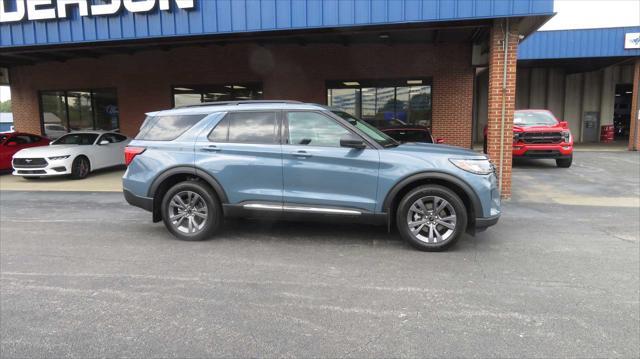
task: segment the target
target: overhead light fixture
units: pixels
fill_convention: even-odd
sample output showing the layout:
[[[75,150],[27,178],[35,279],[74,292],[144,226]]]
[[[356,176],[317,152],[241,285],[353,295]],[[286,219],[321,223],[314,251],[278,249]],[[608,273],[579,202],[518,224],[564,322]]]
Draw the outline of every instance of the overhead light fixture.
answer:
[[[627,91],[624,93],[628,94],[632,94],[632,91]]]
[[[360,85],[359,82],[354,81],[352,82],[344,82],[342,83],[346,86],[358,86]]]
[[[193,89],[181,87],[176,87],[175,90],[180,91],[194,91]]]
[[[418,85],[423,83],[423,81],[421,80],[407,80],[407,84],[412,85]]]
[[[382,39],[389,39],[390,37],[390,35],[386,33],[383,33],[379,35],[379,38]]]

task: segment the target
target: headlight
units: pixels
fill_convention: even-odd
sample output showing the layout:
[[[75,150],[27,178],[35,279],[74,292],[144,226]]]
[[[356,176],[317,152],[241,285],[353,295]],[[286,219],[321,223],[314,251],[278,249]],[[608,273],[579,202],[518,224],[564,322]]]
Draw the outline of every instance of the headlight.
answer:
[[[517,143],[520,139],[520,133],[514,133],[513,136],[513,143]]]
[[[570,131],[563,131],[562,134],[563,142],[568,143],[570,143],[571,139],[571,135]]]
[[[449,161],[459,168],[468,172],[480,175],[486,175],[494,172],[493,166],[488,159],[449,159]]]
[[[64,156],[60,156],[48,157],[49,160],[53,161],[66,159],[70,157],[70,155],[66,155]]]

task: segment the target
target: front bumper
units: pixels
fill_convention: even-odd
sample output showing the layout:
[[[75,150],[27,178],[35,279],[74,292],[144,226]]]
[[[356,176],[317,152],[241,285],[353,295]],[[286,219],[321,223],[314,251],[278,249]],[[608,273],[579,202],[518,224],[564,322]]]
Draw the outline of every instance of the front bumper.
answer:
[[[131,205],[144,209],[148,211],[153,212],[153,198],[144,197],[135,195],[131,192],[125,189],[124,188],[123,193],[126,201]]]
[[[476,230],[481,231],[485,229],[498,223],[500,216],[500,214],[498,214],[493,216],[482,218],[476,218],[475,223]]]
[[[534,144],[536,145],[519,143],[513,145],[513,157],[522,158],[545,158],[552,159],[571,158],[573,151],[573,145],[564,143],[556,144]]]
[[[12,174],[16,176],[29,177],[33,176],[37,177],[44,176],[56,176],[67,175],[71,174],[71,166],[62,165],[58,164],[50,165],[46,167],[36,168],[32,167],[28,168],[24,167],[14,168]]]

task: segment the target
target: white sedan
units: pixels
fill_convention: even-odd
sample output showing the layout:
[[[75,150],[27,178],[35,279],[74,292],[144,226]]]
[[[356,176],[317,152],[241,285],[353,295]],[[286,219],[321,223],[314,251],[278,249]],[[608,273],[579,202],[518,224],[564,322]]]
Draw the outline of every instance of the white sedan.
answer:
[[[12,163],[15,175],[30,178],[45,176],[70,175],[76,179],[84,178],[93,170],[115,166],[124,165],[124,149],[131,139],[118,133],[99,131],[83,131],[69,133],[52,142],[49,146],[36,147],[20,150],[13,157]]]

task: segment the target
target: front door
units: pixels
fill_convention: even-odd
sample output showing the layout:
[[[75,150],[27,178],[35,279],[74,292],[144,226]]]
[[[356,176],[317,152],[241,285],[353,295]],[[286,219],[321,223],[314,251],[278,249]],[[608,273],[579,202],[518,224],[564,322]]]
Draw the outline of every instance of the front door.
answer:
[[[198,137],[195,147],[195,163],[197,167],[205,171],[219,182],[224,189],[231,205],[252,202],[268,202],[280,207],[282,203],[282,153],[279,136],[280,128],[279,111],[239,111],[227,113],[220,121],[218,116],[212,119],[212,130],[205,131]]]
[[[286,133],[283,148],[283,163],[284,197],[285,206],[310,205],[325,207],[349,208],[373,212],[375,208],[379,165],[379,154],[377,149],[371,148],[359,149],[340,147],[340,138],[358,136],[335,119],[319,111],[291,111],[286,113]]]

